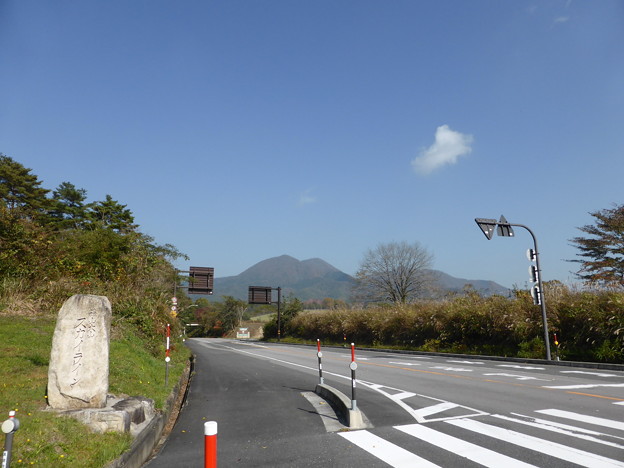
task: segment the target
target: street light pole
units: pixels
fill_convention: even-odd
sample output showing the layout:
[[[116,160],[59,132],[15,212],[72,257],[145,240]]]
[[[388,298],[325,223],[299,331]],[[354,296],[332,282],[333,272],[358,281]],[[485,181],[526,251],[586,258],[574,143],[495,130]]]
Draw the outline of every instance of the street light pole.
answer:
[[[546,360],[551,360],[551,353],[549,339],[549,335],[544,292],[543,286],[537,241],[536,237],[532,230],[527,225],[510,223],[502,216],[499,222],[494,219],[475,218],[475,221],[489,240],[492,238],[495,224],[498,226],[498,234],[507,237],[513,237],[513,230],[511,230],[511,226],[521,227],[527,230],[530,234],[533,240],[537,274],[538,289],[537,294],[541,308],[546,356]]]
[[[537,276],[540,300],[540,304],[542,316],[544,336],[546,352],[546,359],[551,361],[551,352],[550,347],[548,326],[546,310],[544,289],[543,289],[541,269],[540,265],[539,254],[536,236],[530,228],[521,224],[509,224],[512,226],[522,227],[528,231],[532,237],[534,245],[536,266],[537,270]]]

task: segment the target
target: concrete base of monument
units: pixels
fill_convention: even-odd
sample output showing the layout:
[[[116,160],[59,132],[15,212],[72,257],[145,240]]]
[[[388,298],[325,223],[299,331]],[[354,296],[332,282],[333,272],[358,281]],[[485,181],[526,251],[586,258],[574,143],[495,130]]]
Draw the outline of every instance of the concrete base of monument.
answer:
[[[131,433],[134,437],[141,432],[150,422],[155,417],[156,413],[153,400],[141,397],[130,397],[122,398],[112,395],[108,395],[106,408],[86,408],[74,410],[68,410],[58,411],[58,414],[74,418],[78,420],[87,426],[94,432],[102,433],[107,432],[122,432]]]

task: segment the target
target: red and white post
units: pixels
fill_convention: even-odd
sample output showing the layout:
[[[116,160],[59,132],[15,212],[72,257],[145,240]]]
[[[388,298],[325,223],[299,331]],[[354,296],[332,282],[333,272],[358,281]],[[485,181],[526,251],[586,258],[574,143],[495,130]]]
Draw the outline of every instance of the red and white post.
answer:
[[[217,468],[217,439],[218,425],[216,421],[211,421],[204,423],[205,449],[204,468]]]
[[[324,380],[322,374],[322,355],[321,348],[320,339],[317,339],[317,354],[318,358],[319,378],[319,384],[323,386]]]
[[[169,369],[170,355],[170,324],[167,324],[166,333],[166,355],[165,359],[166,365],[165,386],[169,385],[168,384]]]
[[[352,360],[350,364],[352,384],[352,393],[351,406],[352,404],[351,410],[357,410],[356,389],[356,377],[355,372],[357,368],[357,364],[355,360],[355,347],[354,343],[351,343],[351,356]]]

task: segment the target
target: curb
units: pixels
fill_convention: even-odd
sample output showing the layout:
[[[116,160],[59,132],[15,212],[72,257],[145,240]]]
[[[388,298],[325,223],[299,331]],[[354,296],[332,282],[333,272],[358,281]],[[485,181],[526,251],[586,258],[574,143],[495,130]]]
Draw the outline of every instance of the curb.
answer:
[[[328,401],[338,414],[339,418],[342,418],[350,429],[362,429],[368,427],[364,422],[364,418],[362,413],[359,409],[351,410],[351,401],[348,397],[338,390],[328,385],[322,384],[317,384],[315,391],[316,394]]]
[[[179,413],[181,407],[185,401],[194,365],[194,356],[190,357],[189,362],[180,378],[167,399],[163,413],[157,414],[147,426],[135,437],[130,448],[117,459],[105,466],[105,468],[139,468],[143,466],[147,460],[151,457],[161,441],[168,431],[166,431],[167,426],[173,426]]]

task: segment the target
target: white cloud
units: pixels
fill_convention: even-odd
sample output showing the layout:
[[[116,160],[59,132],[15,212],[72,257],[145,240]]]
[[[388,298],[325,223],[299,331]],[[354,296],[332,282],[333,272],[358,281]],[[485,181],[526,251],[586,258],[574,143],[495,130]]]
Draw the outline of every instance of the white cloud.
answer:
[[[555,24],[560,23],[564,23],[570,20],[570,17],[568,16],[559,16],[554,19],[554,22]]]
[[[469,154],[472,150],[471,145],[473,141],[472,135],[463,134],[450,129],[448,125],[441,125],[436,130],[434,143],[428,148],[421,151],[421,154],[412,161],[412,166],[416,172],[422,175],[427,175],[444,165],[455,164],[460,156]]]
[[[302,206],[314,203],[318,200],[317,199],[316,197],[311,195],[311,188],[300,195],[299,202],[299,206]]]

